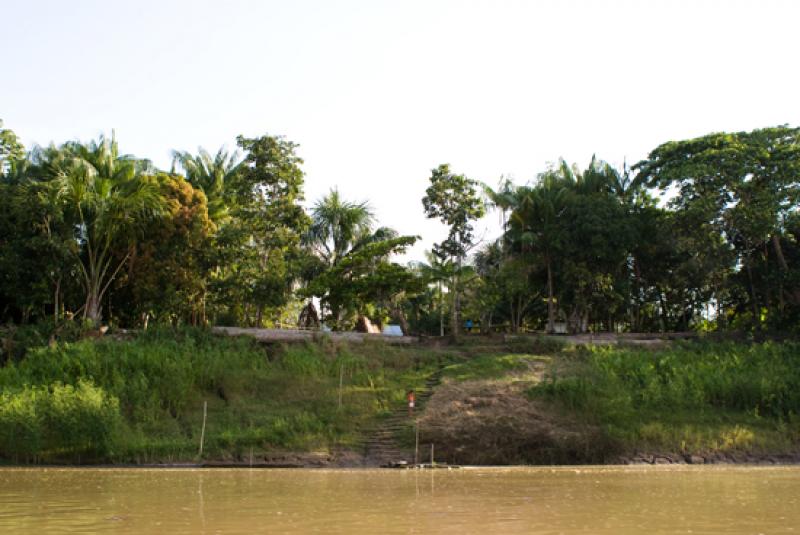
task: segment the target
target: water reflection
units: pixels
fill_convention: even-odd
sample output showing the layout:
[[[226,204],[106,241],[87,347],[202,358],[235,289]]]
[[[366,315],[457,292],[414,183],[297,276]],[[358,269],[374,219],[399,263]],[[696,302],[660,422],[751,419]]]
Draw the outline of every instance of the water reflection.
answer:
[[[0,533],[94,532],[137,533],[306,533],[310,532],[373,533],[649,533],[682,532],[746,533],[793,532],[800,524],[800,467],[686,467],[674,468],[579,467],[565,468],[468,469],[453,471],[287,470],[13,469],[0,469]]]

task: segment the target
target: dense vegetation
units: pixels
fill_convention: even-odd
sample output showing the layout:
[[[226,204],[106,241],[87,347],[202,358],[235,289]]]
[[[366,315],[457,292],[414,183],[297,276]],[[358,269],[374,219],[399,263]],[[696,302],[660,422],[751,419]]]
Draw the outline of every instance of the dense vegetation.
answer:
[[[748,132],[711,134],[697,139],[664,143],[632,168],[617,169],[595,158],[584,171],[563,161],[543,171],[531,184],[517,185],[506,179],[494,190],[443,165],[433,170],[422,204],[426,216],[440,220],[450,229],[447,238],[433,247],[426,263],[398,264],[391,259],[418,239],[378,225],[368,203],[344,200],[335,189],[304,210],[302,163],[295,144],[280,137],[236,138],[241,153],[175,151],[171,170],[156,169],[148,160],[122,154],[114,137],[85,143],[76,141],[25,150],[12,130],[0,128],[0,322],[17,325],[47,322],[57,331],[44,337],[60,339],[64,320],[72,317],[119,326],[144,327],[151,323],[264,326],[326,323],[332,329],[351,329],[362,316],[376,323],[399,322],[408,333],[455,334],[469,321],[482,331],[539,329],[661,331],[694,329],[734,329],[754,332],[795,330],[800,319],[800,216],[796,210],[800,181],[800,129],[781,126]],[[472,227],[488,206],[499,210],[506,221],[503,234],[495,242],[477,243]]]
[[[101,460],[120,462],[165,462],[198,458],[204,401],[208,403],[208,420],[204,441],[204,457],[238,459],[252,452],[328,450],[351,446],[369,423],[392,408],[403,405],[406,389],[419,387],[445,356],[433,351],[406,351],[373,343],[348,348],[325,341],[265,349],[249,339],[217,337],[202,329],[152,330],[132,340],[87,340],[31,350],[23,361],[0,369],[0,457],[21,462],[88,462]]]
[[[472,338],[448,348],[387,346],[378,341],[355,345],[336,344],[324,337],[314,342],[264,347],[247,338],[220,337],[200,328],[167,329],[151,328],[133,338],[88,340],[33,348],[22,361],[9,363],[0,370],[0,458],[16,462],[173,462],[209,459],[244,462],[286,452],[362,451],[362,442],[377,420],[404,405],[404,394],[410,388],[421,390],[426,378],[441,369],[443,381],[422,420],[422,441],[435,442],[442,459],[470,463],[606,463],[635,452],[698,454],[733,451],[748,454],[795,454],[800,438],[800,352],[794,343],[686,342],[659,349],[612,347],[574,347],[546,338],[520,338],[508,343]],[[410,420],[397,439],[411,447],[414,435]],[[199,456],[204,403],[209,404],[203,454]]]
[[[14,132],[0,127],[0,457],[19,461],[100,460],[145,461],[195,458],[204,400],[209,402],[208,456],[237,456],[248,450],[336,448],[353,444],[361,429],[439,366],[442,353],[371,346],[355,349],[326,343],[290,346],[266,353],[249,341],[214,338],[203,326],[221,325],[347,329],[398,322],[406,333],[457,337],[464,328],[479,332],[736,331],[753,339],[794,336],[800,325],[800,129],[786,126],[667,142],[631,168],[617,169],[594,157],[585,170],[560,160],[523,186],[504,178],[495,189],[441,165],[433,170],[420,209],[448,227],[448,235],[420,261],[401,266],[395,258],[419,239],[380,225],[368,203],[344,200],[335,188],[304,209],[302,162],[295,143],[278,136],[237,137],[238,152],[175,151],[172,169],[158,169],[148,160],[121,153],[115,137],[23,148]],[[798,440],[798,348],[793,344],[685,346],[653,353],[630,350],[563,351],[540,339],[527,357],[459,349],[478,358],[444,370],[454,380],[478,380],[533,365],[540,350],[559,353],[551,378],[529,392],[534,401],[557,406],[601,434],[581,442],[550,442],[551,448],[571,447],[570,459],[605,459],[603,452],[585,456],[596,437],[617,445],[687,451],[737,446],[785,450]],[[477,241],[473,225],[489,209],[499,210],[504,222],[502,235],[490,242]],[[120,328],[114,338],[97,340],[108,326],[141,330],[134,338]]]
[[[530,390],[533,399],[553,400],[586,423],[600,426],[613,443],[628,451],[699,452],[734,450],[765,453],[796,452],[800,436],[800,349],[793,343],[776,344],[694,343],[658,350],[624,349],[596,347],[577,351],[554,369],[545,381]]]

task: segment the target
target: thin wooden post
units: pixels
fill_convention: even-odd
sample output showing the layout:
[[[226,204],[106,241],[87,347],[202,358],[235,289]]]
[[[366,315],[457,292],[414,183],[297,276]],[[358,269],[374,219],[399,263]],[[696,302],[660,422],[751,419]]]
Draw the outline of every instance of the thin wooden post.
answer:
[[[431,467],[433,467],[435,463],[434,458],[434,445],[435,444],[431,443],[431,447],[430,460]]]
[[[202,457],[204,441],[204,435],[206,426],[207,412],[207,401],[204,401],[203,412],[203,420],[201,432],[199,451],[199,457]]]
[[[415,421],[415,450],[414,465],[416,468],[419,464],[419,427],[418,418]]]

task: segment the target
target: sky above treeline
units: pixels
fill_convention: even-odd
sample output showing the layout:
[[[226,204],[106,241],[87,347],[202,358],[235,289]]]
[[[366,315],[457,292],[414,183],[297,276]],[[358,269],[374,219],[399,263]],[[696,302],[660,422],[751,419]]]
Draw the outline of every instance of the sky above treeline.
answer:
[[[421,203],[432,167],[449,162],[454,170],[494,186],[503,175],[525,184],[561,157],[585,167],[593,154],[618,166],[640,160],[660,143],[721,131],[737,131],[781,124],[800,125],[800,72],[797,68],[797,24],[800,19],[800,1],[743,1],[387,1],[138,1],[134,2],[2,0],[0,8],[0,117],[27,145],[90,139],[114,129],[124,152],[147,158],[169,170],[172,150],[235,148],[235,136],[282,135],[299,144],[299,154],[305,161],[307,206],[335,187],[349,200],[369,201],[380,223],[424,238],[405,258],[417,259],[447,232],[443,224],[425,219]],[[478,235],[489,241],[499,235],[498,215],[490,215],[478,225]]]

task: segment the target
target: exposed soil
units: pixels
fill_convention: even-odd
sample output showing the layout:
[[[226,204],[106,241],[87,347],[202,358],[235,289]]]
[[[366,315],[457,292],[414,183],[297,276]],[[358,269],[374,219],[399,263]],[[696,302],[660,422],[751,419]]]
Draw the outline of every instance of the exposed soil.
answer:
[[[598,430],[578,423],[527,397],[526,390],[542,379],[547,364],[531,361],[529,370],[509,376],[501,380],[447,381],[435,391],[419,423],[422,442],[435,444],[436,460],[456,464],[489,465],[591,463],[607,462],[606,455],[614,450],[604,442]]]

